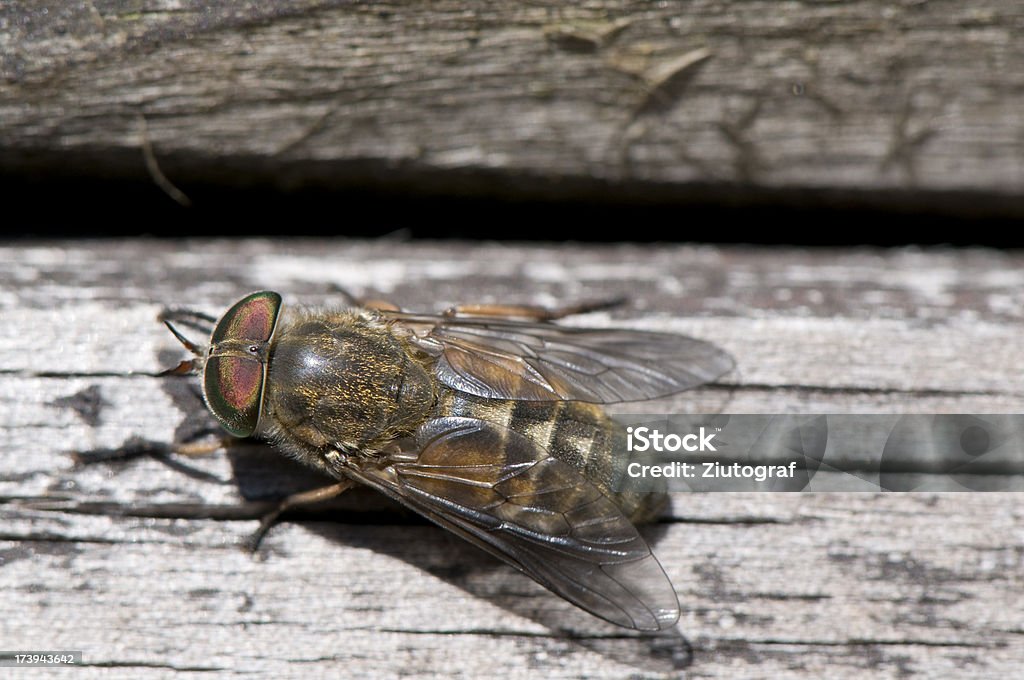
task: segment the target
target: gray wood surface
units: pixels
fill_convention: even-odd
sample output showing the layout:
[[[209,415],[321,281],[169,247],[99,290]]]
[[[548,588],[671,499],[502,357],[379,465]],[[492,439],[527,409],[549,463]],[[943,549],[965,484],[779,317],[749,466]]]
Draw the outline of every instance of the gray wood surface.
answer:
[[[535,246],[325,241],[123,241],[7,244],[0,249],[0,643],[4,649],[79,649],[89,666],[75,677],[156,678],[181,670],[183,676],[617,678],[628,677],[1003,677],[1017,673],[1024,659],[1024,502],[1019,494],[680,494],[663,520],[644,530],[678,590],[684,614],[675,632],[652,639],[599,622],[440,529],[424,524],[369,492],[352,492],[327,508],[309,508],[275,527],[255,556],[239,548],[273,499],[322,481],[263,446],[239,446],[208,458],[188,459],[168,453],[169,444],[200,435],[212,425],[190,381],[151,376],[181,358],[181,349],[154,317],[163,306],[183,305],[217,313],[244,292],[268,286],[309,305],[338,303],[339,287],[430,311],[464,300],[542,303],[628,294],[628,307],[579,317],[574,323],[672,330],[714,340],[735,355],[739,369],[724,382],[662,403],[664,411],[888,413],[1015,413],[1024,406],[1024,254],[989,251],[810,251],[674,246]]]
[[[886,206],[1022,214],[1024,177],[1024,52],[1019,45],[1024,9],[1016,0],[882,2],[878,0],[797,3],[783,6],[770,0],[736,3],[596,0],[579,7],[548,1],[399,3],[319,0],[140,2],[93,0],[54,8],[27,1],[0,4],[0,171],[77,171],[92,175],[147,175],[146,144],[170,182],[271,183],[286,186],[380,186],[558,196],[607,196],[611,185],[619,197],[777,199],[799,202],[844,200]]]

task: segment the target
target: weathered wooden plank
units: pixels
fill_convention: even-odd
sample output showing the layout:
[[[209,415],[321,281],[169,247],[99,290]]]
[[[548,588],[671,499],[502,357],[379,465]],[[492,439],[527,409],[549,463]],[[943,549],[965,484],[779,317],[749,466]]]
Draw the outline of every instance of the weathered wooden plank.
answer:
[[[767,0],[724,5],[714,0],[677,3],[602,0],[574,8],[551,2],[411,3],[277,0],[271,3],[123,2],[93,1],[50,11],[33,3],[11,2],[0,9],[0,171],[37,170],[144,176],[143,134],[171,181],[339,186],[365,185],[537,195],[607,195],[610,186],[633,198],[784,197],[804,203],[812,195],[887,205],[1020,213],[1024,158],[1020,115],[1024,54],[1013,41],[1024,11],[1014,0],[890,3],[860,0],[780,6]]]
[[[256,558],[236,546],[252,528],[252,522],[120,519],[31,512],[5,506],[1,548],[6,589],[3,640],[10,647],[52,646],[84,649],[89,663],[127,667],[135,677],[159,676],[168,669],[209,669],[224,677],[264,672],[290,677],[310,673],[478,677],[534,677],[538,671],[556,678],[672,675],[672,654],[696,676],[743,675],[861,677],[865,674],[987,677],[1014,673],[1022,656],[1020,506],[1018,497],[998,494],[970,496],[966,510],[961,496],[894,497],[852,496],[750,497],[729,494],[694,498],[694,518],[662,526],[650,533],[685,606],[679,637],[651,639],[628,635],[586,617],[531,582],[433,527],[323,523],[287,524],[275,529]],[[772,523],[728,517],[748,509]]]
[[[312,508],[275,528],[256,557],[238,548],[272,499],[319,484],[319,478],[263,447],[240,447],[210,458],[184,459],[168,454],[168,445],[213,426],[189,381],[153,378],[152,372],[175,363],[181,351],[154,317],[163,304],[187,304],[215,313],[247,290],[272,286],[293,299],[320,305],[339,300],[338,287],[386,296],[419,310],[470,300],[544,303],[628,294],[630,306],[573,320],[582,325],[620,324],[685,332],[719,342],[736,356],[740,370],[721,384],[650,409],[749,412],[1020,412],[1024,394],[1020,253],[985,251],[797,251],[732,248],[529,246],[318,241],[18,243],[0,248],[0,579],[0,641],[8,648],[64,647],[85,650],[89,675],[160,677],[177,668],[208,675],[406,674],[421,677],[550,677],[695,676],[987,676],[1012,673],[1024,659],[1022,503],[1018,494],[693,494],[675,496],[670,515],[646,531],[680,592],[684,613],[678,635],[653,641],[593,620],[514,572],[369,493],[352,493],[326,508]],[[79,465],[72,452],[101,453],[129,445],[137,455]]]

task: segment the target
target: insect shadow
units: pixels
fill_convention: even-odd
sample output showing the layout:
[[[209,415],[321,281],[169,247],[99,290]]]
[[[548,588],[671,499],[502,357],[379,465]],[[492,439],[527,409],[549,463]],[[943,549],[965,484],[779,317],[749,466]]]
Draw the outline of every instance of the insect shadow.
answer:
[[[283,522],[301,524],[306,530],[339,547],[366,549],[401,561],[472,596],[487,601],[517,617],[533,621],[548,629],[554,639],[597,653],[631,667],[651,673],[663,673],[688,667],[692,662],[692,645],[676,628],[653,635],[621,630],[612,625],[594,620],[567,602],[549,597],[550,593],[513,569],[372,490],[357,488],[334,500],[289,511],[281,518]],[[319,478],[265,445],[261,451],[256,444],[253,451],[228,453],[242,497],[248,500],[263,500],[281,492],[287,494],[318,486]],[[653,547],[668,531],[664,523],[642,526],[642,534]],[[262,559],[274,559],[273,529],[258,552]],[[493,630],[500,631],[504,626],[497,620]],[[372,524],[373,531],[363,529]]]
[[[589,619],[585,613],[567,602],[551,598],[550,593],[527,577],[458,538],[449,534],[394,503],[392,514],[383,517],[391,526],[381,527],[377,522],[373,532],[355,530],[346,524],[353,515],[368,514],[326,510],[318,515],[311,513],[296,517],[308,531],[330,542],[343,546],[364,548],[404,562],[472,596],[495,605],[515,616],[535,622],[549,630],[552,638],[596,653],[640,671],[657,674],[685,669],[693,663],[692,644],[676,627],[656,634],[623,631],[611,624]],[[650,545],[655,545],[666,533],[667,525],[653,524],[641,528],[641,532]],[[496,620],[492,630],[499,633],[506,627]],[[415,528],[417,537],[410,539],[409,528]],[[372,514],[379,522],[381,515]],[[433,557],[424,558],[424,551]]]

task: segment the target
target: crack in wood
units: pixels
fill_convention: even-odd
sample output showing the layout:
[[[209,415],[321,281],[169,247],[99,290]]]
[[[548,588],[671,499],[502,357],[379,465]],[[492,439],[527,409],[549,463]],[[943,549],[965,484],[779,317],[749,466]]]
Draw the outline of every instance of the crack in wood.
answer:
[[[167,670],[178,672],[211,672],[235,670],[231,668],[219,666],[193,665],[185,665],[179,666],[171,664],[159,663],[137,660],[110,660],[112,661],[88,662],[84,662],[75,665],[84,667],[105,668],[117,668],[136,669],[145,668]]]
[[[740,643],[744,645],[797,646],[829,647],[833,648],[882,647],[917,646],[942,648],[949,647],[956,647],[990,649],[1003,647],[1006,643],[990,643],[959,640],[939,640],[887,638],[853,638],[837,641],[831,640],[768,638],[761,638],[754,637],[741,639],[727,638],[720,638],[719,644]]]

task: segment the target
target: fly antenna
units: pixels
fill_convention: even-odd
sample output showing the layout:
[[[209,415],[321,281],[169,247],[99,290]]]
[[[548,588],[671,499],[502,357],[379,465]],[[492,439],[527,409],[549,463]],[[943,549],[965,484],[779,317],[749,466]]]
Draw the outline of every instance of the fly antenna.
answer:
[[[188,339],[176,329],[170,321],[166,319],[161,319],[166,326],[182,345],[196,356],[201,356],[202,353],[199,347],[194,343]],[[184,363],[192,363],[190,362],[181,362]]]

